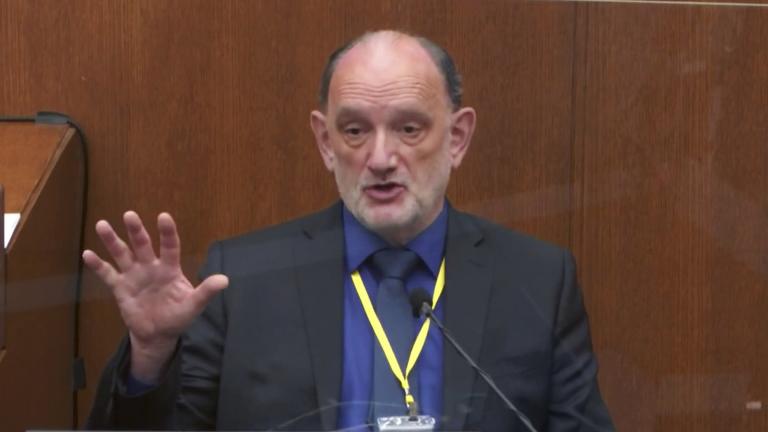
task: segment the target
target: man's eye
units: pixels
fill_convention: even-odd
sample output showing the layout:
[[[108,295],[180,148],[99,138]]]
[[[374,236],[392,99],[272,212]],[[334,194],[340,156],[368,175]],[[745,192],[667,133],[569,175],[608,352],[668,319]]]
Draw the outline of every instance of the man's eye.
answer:
[[[345,134],[353,136],[357,136],[361,134],[362,133],[362,129],[358,127],[348,127],[344,129]]]
[[[421,132],[421,128],[417,125],[411,124],[407,124],[401,127],[401,131],[406,135],[412,136],[417,135]]]

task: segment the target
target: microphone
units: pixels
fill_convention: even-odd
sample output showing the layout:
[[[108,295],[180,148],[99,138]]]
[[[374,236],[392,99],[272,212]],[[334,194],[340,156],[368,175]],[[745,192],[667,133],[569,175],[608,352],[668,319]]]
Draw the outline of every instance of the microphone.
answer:
[[[537,432],[528,417],[517,408],[503,393],[498,387],[488,373],[478,366],[472,359],[463,349],[435,315],[431,305],[431,296],[422,288],[415,288],[409,297],[409,299],[414,317],[420,317],[422,314],[433,322],[440,330],[445,338],[467,363],[473,368],[495,393],[526,427],[531,432]]]
[[[428,316],[426,311],[422,311],[423,306],[427,308],[431,314],[431,298],[425,289],[421,288],[415,288],[412,292],[409,297],[409,301],[411,305],[412,309],[413,317],[418,318],[423,314]]]

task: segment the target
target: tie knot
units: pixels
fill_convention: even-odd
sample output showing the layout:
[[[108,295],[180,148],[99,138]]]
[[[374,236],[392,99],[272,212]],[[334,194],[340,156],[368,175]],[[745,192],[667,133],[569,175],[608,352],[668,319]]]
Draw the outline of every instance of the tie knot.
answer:
[[[383,278],[393,278],[403,280],[415,267],[419,260],[419,256],[413,251],[406,249],[394,249],[393,248],[380,250],[372,255],[372,264],[375,270],[379,272]]]

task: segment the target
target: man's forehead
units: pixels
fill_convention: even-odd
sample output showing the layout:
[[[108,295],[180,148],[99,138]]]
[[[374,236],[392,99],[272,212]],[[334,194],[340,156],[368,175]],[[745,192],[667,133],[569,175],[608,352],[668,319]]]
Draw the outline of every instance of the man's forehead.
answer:
[[[404,97],[431,98],[438,97],[445,92],[443,78],[433,60],[417,40],[409,36],[400,34],[375,35],[353,47],[339,59],[330,86],[330,99],[348,96],[365,96],[366,92],[372,97],[396,97],[400,94]],[[448,101],[447,93],[444,98]]]
[[[391,65],[391,61],[410,62],[415,65],[434,66],[430,56],[417,40],[411,36],[394,32],[380,32],[365,38],[346,52],[338,61],[337,70],[349,64],[363,64],[371,66]]]

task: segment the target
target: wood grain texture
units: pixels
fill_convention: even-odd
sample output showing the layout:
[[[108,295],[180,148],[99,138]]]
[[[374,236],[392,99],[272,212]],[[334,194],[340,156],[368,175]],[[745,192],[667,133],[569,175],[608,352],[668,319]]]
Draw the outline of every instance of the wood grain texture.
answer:
[[[24,206],[22,218],[7,253],[6,320],[6,340],[5,355],[0,368],[0,430],[19,431],[31,428],[58,428],[73,421],[74,401],[72,390],[72,362],[74,355],[74,304],[79,258],[84,166],[79,139],[73,129],[64,127],[66,132],[46,157],[49,161]],[[37,126],[27,131],[31,144],[50,135],[48,127]],[[16,160],[20,166],[33,166]],[[39,156],[27,154],[31,159]]]
[[[61,125],[47,125],[39,126],[32,123],[0,123],[0,161],[4,162],[0,171],[0,183],[7,186],[5,207],[8,212],[18,213],[22,212],[24,204],[28,202],[31,195],[42,176],[57,146],[69,128]]]
[[[458,2],[450,14],[462,25],[449,24],[451,39],[448,44],[457,54],[466,82],[466,103],[478,109],[478,123],[474,143],[463,166],[456,173],[448,193],[462,208],[561,245],[567,245],[569,240],[572,108],[571,95],[573,54],[574,6],[569,4],[541,3],[537,4],[506,2],[495,3],[496,7],[481,7],[471,2]]]
[[[0,226],[0,239],[3,239],[3,244],[0,248],[0,364],[5,352],[5,319],[6,277],[5,269],[6,251],[4,238],[4,224]],[[0,184],[0,214],[5,215],[4,200],[4,188],[2,184]]]
[[[744,8],[582,4],[577,15],[586,39],[577,49],[577,126],[574,154],[576,183],[573,228],[574,248],[582,263],[581,278],[595,299],[590,305],[596,345],[601,354],[604,390],[620,430],[677,431],[767,430],[765,411],[746,410],[749,401],[765,401],[768,396],[767,345],[759,341],[768,333],[765,311],[768,307],[768,196],[764,193],[768,185],[768,125],[768,48],[768,10],[748,10]]]

